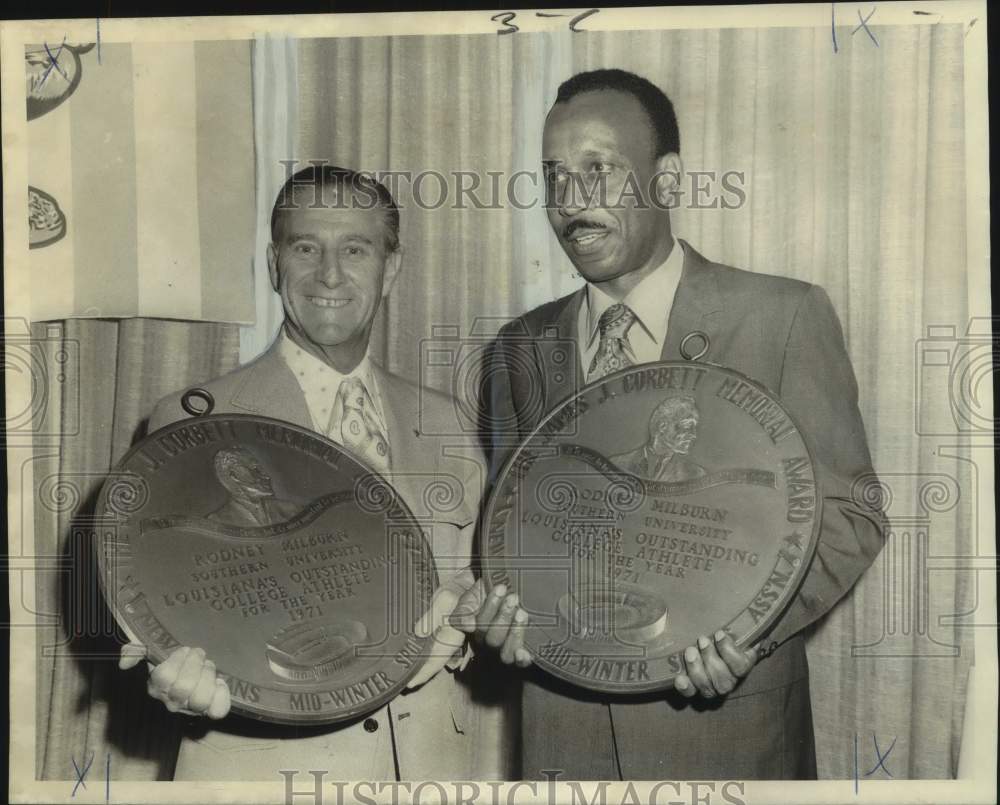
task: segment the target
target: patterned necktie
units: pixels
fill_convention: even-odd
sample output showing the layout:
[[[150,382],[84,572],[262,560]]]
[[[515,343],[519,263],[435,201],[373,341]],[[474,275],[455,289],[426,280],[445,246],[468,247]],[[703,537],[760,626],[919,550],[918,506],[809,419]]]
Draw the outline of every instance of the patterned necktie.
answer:
[[[621,303],[616,303],[610,307],[601,315],[598,325],[600,341],[588,373],[588,379],[592,381],[599,379],[610,373],[632,366],[633,362],[628,353],[628,331],[636,319],[634,312],[627,306]]]
[[[389,447],[375,416],[373,402],[361,379],[357,377],[348,377],[341,382],[337,395],[337,403],[341,412],[340,431],[342,444],[377,471],[387,475],[391,466]]]

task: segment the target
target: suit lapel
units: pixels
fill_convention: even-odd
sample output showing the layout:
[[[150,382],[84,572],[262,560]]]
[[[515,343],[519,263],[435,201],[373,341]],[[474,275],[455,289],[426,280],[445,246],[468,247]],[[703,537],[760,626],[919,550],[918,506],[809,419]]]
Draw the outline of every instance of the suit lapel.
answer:
[[[279,354],[276,345],[254,362],[244,381],[237,389],[230,401],[231,406],[238,411],[284,420],[308,429],[313,430],[313,424],[303,392],[292,372]]]
[[[578,315],[586,292],[586,286],[570,296],[552,323],[544,327],[542,333],[537,334],[535,341],[541,373],[541,381],[544,392],[543,414],[550,412],[559,403],[574,393],[585,384],[585,375],[580,363],[578,340]]]
[[[724,321],[722,300],[715,276],[709,269],[707,261],[685,241],[680,240],[684,253],[684,262],[681,277],[669,316],[667,332],[661,356],[661,360],[683,360],[680,350],[681,341],[690,333],[700,331],[709,337],[710,344],[717,341],[716,337]],[[697,353],[702,347],[701,339],[692,339],[686,351]],[[711,360],[712,353],[711,346],[708,353],[699,360]]]

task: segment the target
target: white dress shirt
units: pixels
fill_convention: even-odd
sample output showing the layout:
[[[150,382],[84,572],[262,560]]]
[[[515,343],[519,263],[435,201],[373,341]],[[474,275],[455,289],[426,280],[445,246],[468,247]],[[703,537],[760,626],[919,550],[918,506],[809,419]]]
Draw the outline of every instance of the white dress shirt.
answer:
[[[343,413],[334,410],[341,382],[350,377],[357,377],[361,379],[373,403],[375,417],[382,431],[383,437],[389,442],[389,436],[378,386],[367,354],[351,372],[345,375],[296,344],[283,327],[279,336],[279,352],[297,380],[305,398],[313,423],[314,430],[339,444],[343,444],[339,424],[339,417]]]
[[[659,361],[666,336],[669,317],[683,267],[683,249],[675,238],[667,259],[644,279],[621,301],[631,309],[637,318],[627,333],[628,354],[635,364]],[[600,342],[598,325],[601,315],[617,301],[593,284],[587,283],[585,299],[581,305],[578,320],[578,340],[581,363],[586,379],[590,380],[590,368]]]

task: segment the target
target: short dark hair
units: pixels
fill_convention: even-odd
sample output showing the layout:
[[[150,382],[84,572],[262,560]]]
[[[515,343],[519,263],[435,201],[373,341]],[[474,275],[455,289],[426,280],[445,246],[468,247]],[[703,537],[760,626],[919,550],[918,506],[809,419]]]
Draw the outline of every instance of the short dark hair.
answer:
[[[278,193],[271,214],[271,235],[273,243],[278,241],[278,225],[282,211],[299,208],[293,197],[294,191],[310,187],[314,188],[314,199],[317,203],[323,196],[325,188],[348,189],[365,199],[365,209],[376,206],[384,208],[387,233],[386,249],[391,253],[399,248],[399,229],[400,219],[398,207],[392,195],[386,187],[371,174],[331,165],[315,163],[296,172],[288,178]]]
[[[601,69],[576,74],[561,84],[556,97],[556,103],[566,102],[584,92],[613,90],[628,93],[635,97],[648,115],[656,138],[654,159],[670,152],[680,154],[680,136],[673,104],[663,91],[645,78],[630,72],[619,69]]]

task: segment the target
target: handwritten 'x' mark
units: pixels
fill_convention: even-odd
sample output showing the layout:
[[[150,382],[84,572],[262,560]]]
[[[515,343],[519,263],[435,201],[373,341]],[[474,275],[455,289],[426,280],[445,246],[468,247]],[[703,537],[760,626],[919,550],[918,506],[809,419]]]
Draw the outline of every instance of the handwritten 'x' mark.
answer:
[[[892,742],[884,754],[880,751],[877,741],[877,737],[873,734],[873,741],[875,746],[875,750],[877,758],[877,763],[865,776],[870,776],[880,767],[889,777],[893,776],[886,767],[884,763],[886,759],[893,749],[897,739],[894,737]]]
[[[44,85],[44,84],[52,70],[55,69],[60,73],[67,82],[69,82],[69,77],[59,65],[58,60],[65,45],[65,35],[57,52],[53,55],[47,43],[43,44],[49,59],[49,64],[38,86]]]
[[[86,787],[85,778],[94,760],[94,754],[92,751],[90,758],[84,767],[82,772],[74,757],[71,759],[77,776],[77,781],[73,789],[71,796],[75,796],[78,788],[82,785],[86,791]]]
[[[862,18],[860,10],[858,8],[857,13],[860,23],[852,32],[852,36],[859,30],[863,28],[877,48],[879,45],[878,41],[870,29],[868,28],[867,23],[875,13],[876,10],[874,6],[867,17]]]

